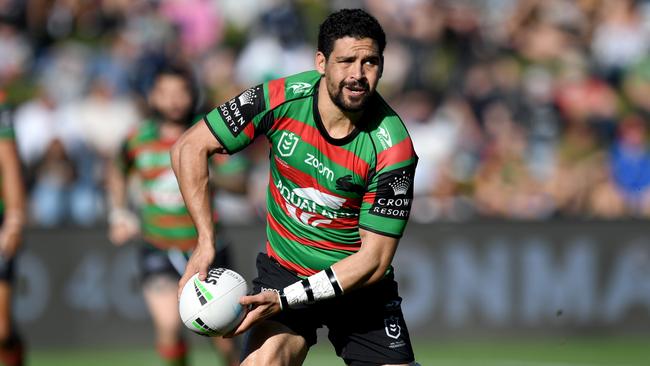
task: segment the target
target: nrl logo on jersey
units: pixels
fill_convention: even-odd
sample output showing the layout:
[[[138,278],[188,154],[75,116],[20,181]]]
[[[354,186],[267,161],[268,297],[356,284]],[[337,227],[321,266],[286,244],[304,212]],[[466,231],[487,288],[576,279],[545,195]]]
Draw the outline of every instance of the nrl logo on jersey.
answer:
[[[290,89],[294,94],[302,94],[310,90],[312,86],[311,84],[304,82],[296,82],[289,84],[286,89]]]
[[[288,157],[292,155],[300,139],[297,135],[291,132],[286,132],[285,130],[282,134],[278,142],[278,153],[283,157]]]
[[[384,149],[388,149],[388,148],[392,147],[392,139],[390,135],[387,130],[383,127],[379,126],[379,130],[376,134],[376,135]]]

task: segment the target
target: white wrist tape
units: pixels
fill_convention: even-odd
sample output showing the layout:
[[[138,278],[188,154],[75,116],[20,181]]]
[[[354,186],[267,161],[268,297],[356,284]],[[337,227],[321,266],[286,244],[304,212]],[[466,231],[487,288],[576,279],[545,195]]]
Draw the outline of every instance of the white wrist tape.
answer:
[[[331,267],[307,278],[292,284],[284,288],[280,294],[281,305],[283,309],[287,307],[291,308],[297,305],[307,304],[335,297],[341,295],[343,292]]]

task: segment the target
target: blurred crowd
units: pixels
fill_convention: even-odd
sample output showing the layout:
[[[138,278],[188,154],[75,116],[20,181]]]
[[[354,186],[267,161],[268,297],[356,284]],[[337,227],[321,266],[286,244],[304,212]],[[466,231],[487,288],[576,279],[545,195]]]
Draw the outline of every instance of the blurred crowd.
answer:
[[[92,225],[105,221],[104,165],[119,150],[124,136],[147,115],[145,94],[157,69],[171,60],[184,60],[194,67],[202,92],[202,114],[249,86],[281,76],[312,69],[318,25],[327,14],[342,7],[363,7],[379,19],[387,34],[388,42],[380,91],[408,125],[419,158],[412,218],[417,222],[458,221],[487,217],[526,220],[561,218],[621,219],[650,217],[650,151],[648,147],[650,112],[650,0],[355,0],[351,1],[281,0],[0,0],[0,87],[13,103],[16,138],[28,181],[31,220],[35,225],[54,226],[63,224]],[[245,151],[248,187],[245,195],[218,194],[218,204],[229,213],[224,219],[245,221],[262,220],[267,179],[267,146],[263,143]]]

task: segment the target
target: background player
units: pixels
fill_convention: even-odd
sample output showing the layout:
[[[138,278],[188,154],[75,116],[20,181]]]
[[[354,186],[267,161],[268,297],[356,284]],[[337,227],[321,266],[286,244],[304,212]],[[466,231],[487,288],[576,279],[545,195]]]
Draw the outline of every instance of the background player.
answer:
[[[199,232],[199,243],[180,282],[180,289],[190,276],[198,272],[203,279],[214,255],[213,242],[214,234],[210,220],[206,162],[211,152],[234,153],[244,148],[257,136],[264,135],[271,141],[271,170],[268,194],[267,253],[259,255],[257,260],[258,276],[253,282],[258,295],[242,297],[242,304],[252,307],[235,335],[250,329],[243,355],[243,365],[298,365],[304,361],[309,347],[316,342],[316,329],[324,325],[329,328],[329,338],[339,355],[350,365],[407,365],[415,362],[393,275],[392,260],[409,215],[413,191],[412,182],[417,159],[404,124],[375,91],[383,70],[384,32],[376,20],[363,11],[347,9],[330,15],[321,26],[315,63],[318,72],[307,72],[272,81],[249,89],[211,112],[181,138],[172,151],[172,163],[186,203]]]
[[[25,220],[25,197],[20,165],[14,139],[13,130],[11,124],[11,113],[5,102],[5,93],[0,89],[0,363],[8,366],[23,365],[23,345],[16,333],[12,318],[12,312],[11,305],[15,255],[20,245],[23,227]]]
[[[197,93],[191,73],[182,67],[169,66],[158,73],[148,97],[153,116],[141,124],[128,138],[116,163],[111,166],[108,178],[111,206],[109,235],[112,242],[121,245],[141,231],[143,240],[140,246],[140,263],[142,274],[144,296],[155,325],[158,353],[170,365],[186,365],[187,346],[181,334],[183,328],[179,317],[176,285],[187,261],[187,254],[196,244],[197,232],[185,207],[171,167],[169,153],[172,145],[191,124],[197,98]],[[127,208],[127,180],[131,175],[139,179],[141,187],[140,225]],[[236,347],[232,339],[213,338],[215,345],[229,366],[237,363]],[[214,265],[230,268],[227,247],[221,241]],[[211,210],[211,224],[215,225],[217,215]]]

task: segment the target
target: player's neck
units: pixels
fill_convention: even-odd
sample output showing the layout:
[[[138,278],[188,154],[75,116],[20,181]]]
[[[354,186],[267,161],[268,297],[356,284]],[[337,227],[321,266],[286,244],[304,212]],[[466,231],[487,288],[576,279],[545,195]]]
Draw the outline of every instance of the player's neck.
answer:
[[[363,112],[356,112],[354,113],[341,110],[330,98],[325,83],[321,82],[319,86],[318,101],[318,108],[323,125],[331,137],[337,139],[346,137],[354,130],[355,126],[362,116]]]

